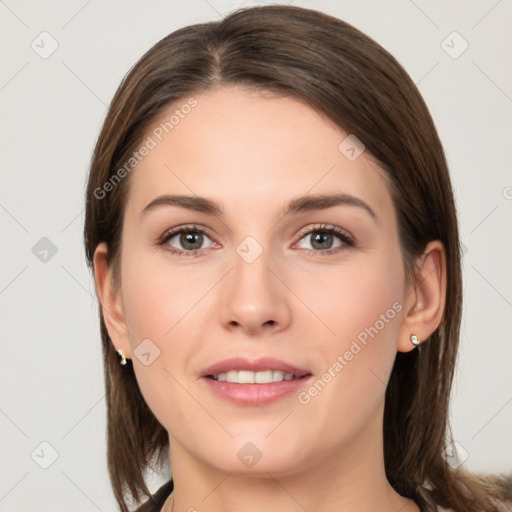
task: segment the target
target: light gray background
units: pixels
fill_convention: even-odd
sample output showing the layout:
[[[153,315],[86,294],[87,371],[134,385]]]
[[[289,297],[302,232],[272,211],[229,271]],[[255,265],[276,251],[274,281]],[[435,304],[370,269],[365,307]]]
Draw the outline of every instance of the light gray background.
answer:
[[[2,231],[0,259],[1,355],[0,366],[0,511],[115,511],[105,460],[105,405],[99,333],[93,283],[85,264],[82,243],[84,185],[91,153],[110,99],[125,73],[150,46],[173,30],[189,24],[218,19],[234,8],[256,3],[230,0],[158,1],[56,1],[0,0],[0,29],[2,63],[0,71],[1,149],[0,223]],[[512,244],[511,239],[512,201],[511,147],[512,143],[512,0],[451,1],[401,0],[388,1],[296,1],[292,4],[319,9],[348,21],[378,41],[403,64],[426,98],[447,153],[459,208],[462,240],[468,250],[464,257],[465,301],[461,351],[452,404],[453,433],[470,470],[512,471],[512,337],[510,328],[512,307]],[[42,263],[31,250],[42,237],[48,237],[59,251]],[[59,45],[56,51],[45,59],[31,48],[32,41],[40,53],[51,49],[51,38],[39,35],[46,30]],[[451,58],[465,43],[451,32],[457,31],[470,46],[459,57]],[[155,490],[168,475],[155,475],[150,486]]]

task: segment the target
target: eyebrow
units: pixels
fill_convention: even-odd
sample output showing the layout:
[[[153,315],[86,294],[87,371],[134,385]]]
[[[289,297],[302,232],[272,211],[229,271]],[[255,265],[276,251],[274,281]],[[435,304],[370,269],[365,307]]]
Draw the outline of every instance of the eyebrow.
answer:
[[[378,217],[374,211],[366,202],[352,195],[341,193],[325,194],[302,196],[292,199],[287,205],[284,211],[283,216],[317,210],[322,210],[341,205],[345,205],[358,207],[369,213],[374,220],[378,222]],[[141,218],[151,211],[162,206],[174,206],[214,216],[223,216],[224,212],[222,208],[217,202],[203,197],[183,195],[162,195],[152,200],[142,211],[140,215]]]

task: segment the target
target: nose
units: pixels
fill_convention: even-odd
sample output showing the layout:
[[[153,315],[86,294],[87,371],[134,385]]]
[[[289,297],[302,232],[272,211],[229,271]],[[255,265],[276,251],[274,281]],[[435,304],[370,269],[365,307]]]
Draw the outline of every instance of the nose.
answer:
[[[275,262],[270,261],[268,252],[264,251],[255,261],[249,263],[235,253],[232,270],[228,273],[222,286],[220,312],[220,319],[223,326],[230,331],[237,330],[248,335],[268,334],[273,333],[286,329],[291,319],[291,313],[289,305],[290,292],[285,285],[286,279]]]

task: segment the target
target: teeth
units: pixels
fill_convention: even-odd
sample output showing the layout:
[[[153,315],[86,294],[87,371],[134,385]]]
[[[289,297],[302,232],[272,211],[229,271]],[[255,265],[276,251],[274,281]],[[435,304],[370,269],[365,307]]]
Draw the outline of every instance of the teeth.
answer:
[[[273,372],[270,370],[266,370],[268,371],[263,371],[255,373],[254,374],[254,382],[257,383],[269,383],[273,382]]]
[[[243,384],[263,384],[275,382],[279,382],[285,380],[291,380],[295,378],[293,374],[275,370],[268,370],[256,372],[241,370],[230,370],[230,371],[218,374],[213,376],[214,379],[223,382]]]
[[[278,371],[273,371],[272,374],[272,382],[278,382],[283,380],[284,376],[284,372]]]

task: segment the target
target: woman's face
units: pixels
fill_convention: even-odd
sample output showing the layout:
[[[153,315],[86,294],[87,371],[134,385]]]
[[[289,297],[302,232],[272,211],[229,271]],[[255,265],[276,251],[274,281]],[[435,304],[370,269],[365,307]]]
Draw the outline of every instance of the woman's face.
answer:
[[[129,342],[128,350],[142,393],[156,417],[170,434],[172,457],[180,455],[226,472],[287,474],[362,450],[374,450],[380,440],[385,391],[402,333],[407,293],[395,213],[384,175],[350,136],[306,105],[294,99],[260,94],[233,87],[225,87],[188,98],[170,108],[146,135],[147,153],[132,173],[123,226],[120,294]],[[313,201],[324,194],[332,199]],[[174,203],[168,196],[182,196]],[[167,235],[181,228],[184,232]]]

